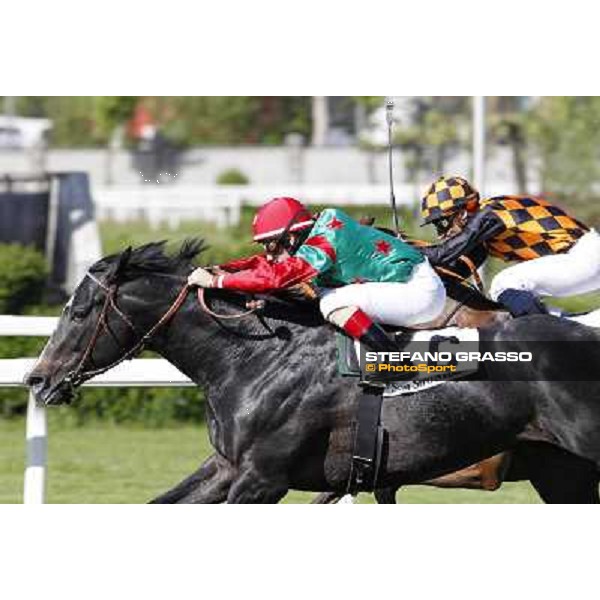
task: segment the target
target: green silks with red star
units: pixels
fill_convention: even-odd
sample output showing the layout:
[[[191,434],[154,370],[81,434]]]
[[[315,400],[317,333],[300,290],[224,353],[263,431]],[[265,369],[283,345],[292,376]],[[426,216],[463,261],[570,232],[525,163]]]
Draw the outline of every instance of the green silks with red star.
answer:
[[[308,237],[294,255],[309,263],[318,273],[313,282],[320,287],[337,287],[354,283],[375,282],[404,282],[409,279],[415,266],[425,260],[423,255],[416,249],[403,241],[369,226],[362,225],[341,210],[329,208],[321,212]]]

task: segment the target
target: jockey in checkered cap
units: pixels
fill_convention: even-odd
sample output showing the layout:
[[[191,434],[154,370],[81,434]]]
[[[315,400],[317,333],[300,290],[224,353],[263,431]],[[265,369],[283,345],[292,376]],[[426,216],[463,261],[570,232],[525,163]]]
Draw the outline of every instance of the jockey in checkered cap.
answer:
[[[600,290],[600,234],[571,217],[560,208],[538,197],[522,196],[500,196],[480,201],[479,194],[463,177],[440,177],[431,185],[422,200],[421,210],[424,224],[434,224],[441,243],[421,249],[434,266],[450,264],[461,255],[477,251],[480,264],[489,255],[520,263],[502,270],[492,281],[490,292],[492,298],[501,303],[515,316],[548,312],[538,297],[543,296],[563,297]]]
[[[365,343],[378,352],[398,350],[394,343],[377,323],[399,326],[409,326],[434,320],[442,313],[445,303],[445,290],[441,281],[424,256],[417,250],[394,236],[359,223],[340,210],[329,208],[314,216],[296,198],[274,198],[257,211],[253,224],[254,241],[264,245],[263,253],[221,265],[214,274],[200,267],[190,275],[188,282],[192,285],[221,288],[253,293],[271,293],[301,285],[315,291],[324,317],[352,337]]]

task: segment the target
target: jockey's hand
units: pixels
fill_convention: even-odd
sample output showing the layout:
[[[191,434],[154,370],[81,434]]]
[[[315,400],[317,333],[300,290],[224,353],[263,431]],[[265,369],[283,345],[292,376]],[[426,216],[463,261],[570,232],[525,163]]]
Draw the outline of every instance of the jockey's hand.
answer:
[[[260,310],[264,308],[265,306],[265,302],[264,300],[256,299],[251,299],[246,302],[246,308],[254,310]]]
[[[214,286],[215,277],[207,270],[202,267],[198,267],[190,274],[187,281],[188,285],[193,286],[197,286],[205,288],[209,288]]]

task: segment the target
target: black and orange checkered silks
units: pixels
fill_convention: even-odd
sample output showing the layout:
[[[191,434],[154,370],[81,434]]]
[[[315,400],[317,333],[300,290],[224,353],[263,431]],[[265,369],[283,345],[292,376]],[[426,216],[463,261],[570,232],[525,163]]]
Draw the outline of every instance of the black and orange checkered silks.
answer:
[[[479,195],[463,177],[452,176],[454,177],[441,177],[433,183],[422,200],[421,212],[424,223],[429,223],[448,215],[455,211],[462,206],[466,205],[469,201],[478,199]]]
[[[523,261],[568,251],[580,237],[588,231],[587,227],[568,215],[561,209],[540,198],[516,196],[501,196],[485,200],[480,203],[481,210],[488,207],[504,222],[506,230],[485,242],[488,251],[493,255],[505,261]]]

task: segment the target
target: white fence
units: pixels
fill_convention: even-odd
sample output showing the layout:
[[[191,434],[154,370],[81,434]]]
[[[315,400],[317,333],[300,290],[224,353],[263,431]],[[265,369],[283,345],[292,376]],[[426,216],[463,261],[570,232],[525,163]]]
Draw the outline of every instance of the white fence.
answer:
[[[122,364],[83,385],[101,387],[176,387],[196,385],[172,365],[163,359],[136,359]],[[23,500],[25,504],[39,504],[44,502],[45,494],[47,463],[47,429],[45,408],[37,405],[31,393],[29,398],[26,425],[27,457],[24,480],[24,491]],[[0,336],[23,336],[46,337],[51,335],[56,326],[58,319],[53,317],[28,317],[0,315]],[[34,366],[36,359],[30,358],[0,359],[0,387],[22,387],[25,376]]]
[[[97,219],[123,222],[142,220],[149,222],[155,228],[163,224],[173,228],[184,220],[201,220],[215,223],[219,228],[239,223],[242,204],[260,205],[270,198],[284,195],[294,197],[311,204],[353,205],[362,204],[380,205],[389,203],[389,187],[385,185],[334,185],[306,186],[294,184],[283,184],[278,186],[193,186],[175,185],[100,187],[92,189]],[[414,205],[420,190],[410,185],[399,185],[396,190],[397,205]]]

